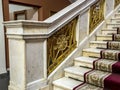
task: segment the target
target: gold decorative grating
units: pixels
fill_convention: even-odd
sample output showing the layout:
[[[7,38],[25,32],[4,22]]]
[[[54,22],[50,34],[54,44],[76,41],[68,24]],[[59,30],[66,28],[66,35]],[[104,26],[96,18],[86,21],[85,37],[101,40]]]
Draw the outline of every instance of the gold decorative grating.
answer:
[[[50,37],[48,38],[47,43],[47,71],[48,75],[64,60],[76,47],[76,26],[78,18],[77,17],[71,21],[66,25],[63,27],[58,31]]]
[[[104,6],[105,0],[99,0],[99,1],[95,3],[95,4],[90,7],[90,19],[89,32],[90,33],[96,28],[99,23],[100,25],[100,22],[104,20]]]
[[[114,7],[116,7],[120,4],[120,0],[115,0],[114,4],[115,2]]]

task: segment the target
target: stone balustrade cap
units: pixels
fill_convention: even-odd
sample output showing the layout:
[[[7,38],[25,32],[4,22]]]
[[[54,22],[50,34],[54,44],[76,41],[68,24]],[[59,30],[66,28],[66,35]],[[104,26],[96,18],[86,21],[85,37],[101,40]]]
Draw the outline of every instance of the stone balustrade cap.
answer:
[[[12,27],[17,26],[29,26],[27,25],[32,26],[37,26],[48,27],[52,24],[49,22],[40,21],[26,20],[17,20],[13,21],[7,21],[2,23],[7,27],[9,27],[9,26],[11,27],[14,26]]]

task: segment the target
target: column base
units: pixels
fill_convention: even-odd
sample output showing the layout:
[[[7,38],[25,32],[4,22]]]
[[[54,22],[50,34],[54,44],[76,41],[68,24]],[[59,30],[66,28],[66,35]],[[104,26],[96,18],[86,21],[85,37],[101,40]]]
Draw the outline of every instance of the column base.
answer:
[[[13,82],[11,81],[10,80],[10,85],[8,86],[8,90],[28,90],[24,87],[21,87]]]

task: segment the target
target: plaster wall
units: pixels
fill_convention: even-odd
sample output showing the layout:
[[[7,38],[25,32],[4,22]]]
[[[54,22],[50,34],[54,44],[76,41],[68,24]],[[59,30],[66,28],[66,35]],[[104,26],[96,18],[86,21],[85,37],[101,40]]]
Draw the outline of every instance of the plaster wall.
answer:
[[[37,20],[38,22],[38,8],[33,7],[29,6],[22,5],[14,4],[9,4],[9,10],[10,16],[10,20],[14,20],[14,12],[19,11],[26,10],[27,12],[27,20]]]

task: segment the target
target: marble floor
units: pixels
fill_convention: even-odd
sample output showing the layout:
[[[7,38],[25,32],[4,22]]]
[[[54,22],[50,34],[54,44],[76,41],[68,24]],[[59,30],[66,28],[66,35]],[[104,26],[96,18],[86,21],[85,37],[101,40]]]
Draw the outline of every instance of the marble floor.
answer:
[[[5,74],[0,75],[0,90],[8,90],[9,78],[9,73]]]

